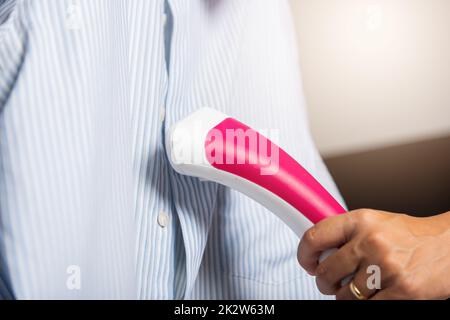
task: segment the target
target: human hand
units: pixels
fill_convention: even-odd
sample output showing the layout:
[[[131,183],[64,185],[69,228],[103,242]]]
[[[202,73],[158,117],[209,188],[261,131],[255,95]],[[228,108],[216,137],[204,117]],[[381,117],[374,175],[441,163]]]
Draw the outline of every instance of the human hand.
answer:
[[[356,299],[348,284],[341,287],[341,280],[350,274],[354,274],[353,283],[364,298],[377,299],[444,299],[450,297],[450,212],[433,217],[419,218],[405,215],[367,209],[360,209],[321,221],[306,232],[299,245],[298,258],[300,265],[309,273],[315,276],[318,289],[324,294],[335,295],[337,299]],[[381,288],[378,290],[369,286],[367,281],[371,275],[366,269],[370,266],[379,266]],[[340,248],[319,264],[318,259],[321,253],[329,248]]]

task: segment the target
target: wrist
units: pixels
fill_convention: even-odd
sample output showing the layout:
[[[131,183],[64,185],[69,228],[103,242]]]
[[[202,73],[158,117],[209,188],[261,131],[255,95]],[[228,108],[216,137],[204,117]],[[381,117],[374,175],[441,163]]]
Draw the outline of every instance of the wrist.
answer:
[[[429,217],[421,218],[412,218],[415,220],[414,227],[411,231],[417,236],[431,236],[438,237],[444,239],[450,240],[450,211],[445,213]]]
[[[444,237],[442,238],[449,239],[450,237],[450,211],[445,213],[434,216],[428,219],[433,220],[433,224],[435,225],[435,228],[438,233],[438,235]]]
[[[440,278],[442,282],[441,284],[443,288],[442,294],[439,298],[450,299],[450,277],[447,270],[450,270],[450,211],[442,214],[427,218],[434,227],[436,239],[444,252],[441,252],[442,259],[437,260],[442,264],[441,268],[444,270]]]

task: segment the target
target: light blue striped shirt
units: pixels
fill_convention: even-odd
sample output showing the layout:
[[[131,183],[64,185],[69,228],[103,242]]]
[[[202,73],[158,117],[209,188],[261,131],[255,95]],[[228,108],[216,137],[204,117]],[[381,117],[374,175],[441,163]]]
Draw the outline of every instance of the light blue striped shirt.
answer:
[[[279,129],[279,143],[301,163],[339,199],[339,194],[314,146],[308,127],[289,5],[285,0],[96,0],[0,0],[0,295],[4,298],[51,298],[74,299],[82,298],[197,299],[323,298],[315,287],[314,280],[301,269],[296,260],[298,239],[279,219],[251,199],[217,184],[179,175],[169,165],[163,143],[166,132],[171,125],[201,107],[215,108],[242,120],[256,129]]]

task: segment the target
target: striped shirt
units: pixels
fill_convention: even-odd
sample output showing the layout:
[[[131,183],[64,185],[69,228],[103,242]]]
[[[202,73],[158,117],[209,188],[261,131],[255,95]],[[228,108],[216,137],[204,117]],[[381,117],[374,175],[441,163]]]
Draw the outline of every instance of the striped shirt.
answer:
[[[287,1],[273,0],[0,0],[0,294],[1,298],[120,299],[282,299],[323,298],[315,287],[314,280],[301,269],[296,260],[298,239],[277,217],[244,195],[214,183],[179,175],[170,167],[164,147],[165,134],[172,124],[199,108],[207,106],[229,114],[258,129],[277,129],[279,144],[302,164],[334,195],[342,201],[313,143],[308,127],[289,5]]]

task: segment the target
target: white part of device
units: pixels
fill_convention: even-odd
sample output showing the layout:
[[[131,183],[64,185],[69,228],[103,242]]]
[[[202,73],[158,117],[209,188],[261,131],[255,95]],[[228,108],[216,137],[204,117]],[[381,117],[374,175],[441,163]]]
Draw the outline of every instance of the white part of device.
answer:
[[[198,178],[205,181],[212,181],[227,186],[244,194],[262,205],[276,215],[300,238],[301,238],[306,230],[313,226],[313,223],[291,205],[281,198],[271,192],[252,182],[226,171],[220,170],[212,166],[206,157],[205,146],[205,141],[210,130],[229,117],[226,115],[216,110],[208,108],[202,108],[177,123],[170,129],[165,141],[168,158],[172,167],[178,173]],[[330,249],[323,252],[319,258],[319,262],[323,261],[329,256],[334,253],[337,249]],[[345,285],[352,279],[352,275],[342,280],[341,284]]]
[[[172,166],[178,173],[199,178],[206,181],[213,181],[229,187],[242,193],[261,204],[276,215],[300,238],[306,230],[313,226],[313,223],[291,205],[281,198],[275,195],[271,192],[248,180],[228,172],[220,170],[212,166],[206,158],[205,147],[205,141],[209,131],[228,117],[227,115],[213,109],[203,108],[177,123],[170,130],[166,140],[166,148],[169,160]]]

